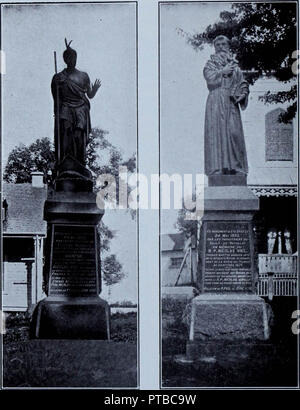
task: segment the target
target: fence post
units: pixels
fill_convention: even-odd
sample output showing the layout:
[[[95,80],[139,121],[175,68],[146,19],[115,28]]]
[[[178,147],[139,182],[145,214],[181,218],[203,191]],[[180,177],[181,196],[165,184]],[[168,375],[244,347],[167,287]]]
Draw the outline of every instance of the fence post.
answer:
[[[271,301],[273,300],[274,292],[274,272],[267,272],[268,276],[268,300]]]

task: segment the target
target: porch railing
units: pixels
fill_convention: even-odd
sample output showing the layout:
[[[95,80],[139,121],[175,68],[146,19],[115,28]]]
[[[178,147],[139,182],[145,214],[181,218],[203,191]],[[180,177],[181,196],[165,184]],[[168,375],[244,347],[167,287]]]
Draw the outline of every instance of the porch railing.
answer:
[[[298,296],[298,284],[297,261],[297,255],[276,254],[272,255],[264,254],[259,254],[259,277],[257,289],[258,295],[267,297],[271,299],[275,296]]]

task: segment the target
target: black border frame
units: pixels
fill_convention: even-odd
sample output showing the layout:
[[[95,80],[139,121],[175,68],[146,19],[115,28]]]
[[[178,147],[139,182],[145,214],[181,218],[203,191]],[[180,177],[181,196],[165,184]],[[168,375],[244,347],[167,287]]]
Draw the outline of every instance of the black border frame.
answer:
[[[0,50],[2,50],[2,29],[1,25],[2,17],[2,5],[16,6],[21,5],[25,6],[36,5],[66,5],[79,4],[83,5],[88,4],[109,4],[113,5],[124,4],[135,4],[135,44],[136,50],[135,57],[136,67],[135,65],[136,77],[136,166],[137,174],[139,171],[139,120],[138,114],[139,106],[139,75],[138,77],[139,69],[139,40],[138,33],[139,29],[138,20],[138,0],[98,1],[47,1],[43,2],[39,1],[21,2],[0,2]],[[139,209],[137,209],[136,216],[136,259],[137,267],[136,271],[137,277],[137,384],[135,388],[131,387],[122,387],[122,390],[131,390],[138,391],[140,387],[140,308],[139,277],[140,273],[139,264]],[[0,390],[4,391],[17,390],[54,390],[58,389],[63,390],[107,390],[107,387],[65,387],[61,388],[53,387],[30,387],[26,388],[14,387],[3,387],[3,336],[0,332]],[[1,168],[0,172],[1,176],[0,181],[0,200],[2,205],[2,185],[3,181],[2,168],[2,74],[0,71],[0,162]],[[0,260],[1,264],[0,271],[0,285],[2,290],[2,268],[3,246],[3,239],[2,208],[1,206],[0,237]],[[2,311],[2,292],[1,290],[0,301],[0,314]],[[119,390],[121,387],[111,387],[112,390]]]
[[[285,3],[287,2],[296,4],[297,26],[297,50],[299,50],[299,31],[300,27],[299,4],[299,0],[259,0],[255,1],[241,0],[222,0],[203,0],[189,0],[185,1],[177,0],[169,1],[158,1],[158,88],[158,103],[159,133],[158,137],[159,155],[159,177],[161,174],[161,153],[160,149],[161,145],[161,80],[160,76],[161,72],[161,46],[160,42],[161,36],[161,5],[169,5],[203,3]],[[161,207],[159,205],[159,298],[160,302],[159,317],[159,365],[160,371],[159,384],[160,390],[191,390],[189,391],[199,390],[203,391],[208,390],[293,390],[300,391],[300,334],[297,335],[298,353],[297,359],[298,359],[298,387],[239,387],[187,387],[162,387],[162,313],[161,270]],[[299,94],[300,88],[300,72],[297,76],[298,93],[297,98],[298,107],[296,120],[298,137],[298,155],[297,159],[298,173],[298,182],[297,187],[298,191],[297,200],[297,207],[298,211],[297,220],[298,233],[297,240],[297,248],[299,252],[300,238],[300,207],[299,192],[300,170],[299,164],[300,154],[300,140],[299,136],[300,130],[300,123],[299,106],[300,98]],[[300,260],[298,255],[298,288],[297,309],[300,310]],[[161,205],[161,186],[159,181],[159,204]]]

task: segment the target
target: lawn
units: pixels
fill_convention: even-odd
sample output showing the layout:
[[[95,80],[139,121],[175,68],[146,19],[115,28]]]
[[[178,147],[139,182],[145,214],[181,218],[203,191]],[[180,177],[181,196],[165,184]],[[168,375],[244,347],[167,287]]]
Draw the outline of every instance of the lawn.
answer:
[[[29,318],[25,313],[9,314],[6,323],[7,332],[4,336],[3,357],[3,381],[4,387],[123,387],[135,388],[137,384],[137,319],[135,313],[117,314],[111,316],[111,341],[91,340],[29,340]]]
[[[184,387],[188,388],[193,387],[297,387],[297,361],[296,344],[272,344],[267,343],[250,346],[250,353],[245,348],[243,353],[239,347],[233,345],[231,351],[226,346],[226,349],[219,345],[215,350],[217,354],[211,355],[199,355],[197,359],[190,362],[186,360],[185,350],[181,353],[176,354],[164,355],[162,361],[162,367],[163,387]]]
[[[180,309],[171,318],[169,310],[163,307],[162,334],[162,386],[166,388],[171,387],[291,387],[297,386],[297,338],[291,331],[292,320],[291,314],[297,307],[296,298],[274,298],[271,305],[274,313],[274,321],[271,340],[255,344],[248,344],[211,343],[210,347],[204,343],[196,344],[193,360],[189,361],[186,354],[188,335],[188,328],[184,320],[180,321],[179,317]]]

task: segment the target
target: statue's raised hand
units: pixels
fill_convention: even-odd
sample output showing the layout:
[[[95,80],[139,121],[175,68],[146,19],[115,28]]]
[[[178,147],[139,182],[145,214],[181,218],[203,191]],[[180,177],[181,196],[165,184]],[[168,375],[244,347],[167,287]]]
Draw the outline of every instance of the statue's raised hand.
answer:
[[[97,78],[92,86],[92,90],[96,95],[96,93],[101,86],[101,81],[98,79]]]
[[[222,73],[223,75],[230,76],[234,70],[234,68],[235,68],[233,64],[230,63],[228,64],[223,68]]]
[[[95,84],[91,84],[90,89],[87,93],[89,98],[93,98],[97,92],[98,90],[101,86],[101,81],[98,79],[96,79],[94,83]]]

